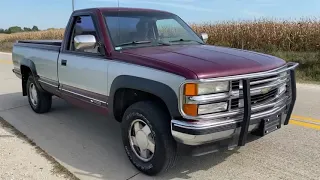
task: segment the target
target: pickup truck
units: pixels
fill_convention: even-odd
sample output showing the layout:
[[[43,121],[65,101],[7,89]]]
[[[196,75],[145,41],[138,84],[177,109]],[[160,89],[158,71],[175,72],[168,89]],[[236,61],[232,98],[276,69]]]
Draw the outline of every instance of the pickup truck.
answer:
[[[45,113],[50,111],[53,96],[57,96],[75,105],[101,113],[109,120],[114,119],[121,123],[122,138],[125,151],[132,164],[139,170],[148,175],[155,175],[173,166],[177,153],[186,153],[190,155],[197,156],[223,150],[231,150],[246,145],[249,135],[264,136],[288,124],[296,99],[296,91],[295,70],[298,64],[269,55],[246,50],[207,45],[208,33],[197,34],[178,16],[172,13],[158,10],[114,7],[116,8],[96,8],[76,10],[71,15],[62,41],[54,40],[18,41],[13,46],[13,72],[21,79],[22,95],[27,97],[32,110],[37,113]]]

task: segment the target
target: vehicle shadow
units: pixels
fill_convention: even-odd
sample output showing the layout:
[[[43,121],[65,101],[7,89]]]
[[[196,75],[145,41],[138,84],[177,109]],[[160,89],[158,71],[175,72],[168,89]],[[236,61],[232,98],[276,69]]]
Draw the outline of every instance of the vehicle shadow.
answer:
[[[160,174],[157,178],[153,178],[156,179],[192,179],[194,175],[192,174],[197,174],[194,176],[197,176],[205,172],[210,172],[206,174],[212,174],[211,172],[215,171],[215,166],[220,164],[227,160],[230,156],[240,153],[239,151],[239,147],[232,150],[224,150],[217,152],[201,156],[196,157],[186,156],[178,156],[177,160],[174,167],[170,169],[167,173]],[[250,134],[249,136],[248,134],[248,139],[247,143],[250,143],[260,137],[258,137]],[[138,178],[143,179],[148,179],[148,177],[146,176],[142,176],[145,178]],[[213,177],[207,177],[207,179],[211,179]]]
[[[54,99],[51,112],[44,114],[37,114],[33,112],[27,104],[27,98],[21,96],[21,93],[8,94],[0,95],[0,116],[29,138],[33,140],[39,147],[48,153],[80,179],[127,179],[136,175],[139,173],[131,164],[126,155],[123,149],[120,128],[120,124],[114,120],[108,119],[102,115],[97,114],[74,106],[69,104],[63,100],[56,98]],[[179,156],[175,167],[168,172],[161,175],[157,178],[164,179],[180,178],[185,179],[190,179],[189,173],[200,171],[205,171],[224,161],[231,155],[238,150],[215,153],[199,157]],[[156,177],[146,177],[145,179],[152,179]]]

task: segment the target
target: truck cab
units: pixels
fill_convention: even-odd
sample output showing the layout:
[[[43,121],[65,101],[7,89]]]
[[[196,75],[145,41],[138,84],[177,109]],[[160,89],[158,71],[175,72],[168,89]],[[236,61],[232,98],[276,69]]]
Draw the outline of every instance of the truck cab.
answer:
[[[288,124],[295,103],[296,95],[295,68],[299,65],[276,57],[251,51],[215,46],[206,44],[208,37],[207,33],[197,34],[178,16],[169,12],[147,9],[125,8],[93,8],[74,11],[67,25],[63,40],[33,41],[18,41],[13,48],[13,72],[21,79],[22,95],[27,96],[31,109],[37,113],[49,113],[52,103],[52,96],[57,96],[75,105],[104,114],[107,120],[115,120],[121,123],[122,140],[126,154],[134,166],[145,174],[154,175],[170,168],[174,163],[176,157],[182,150],[196,156],[227,149],[232,149],[246,145],[248,134],[264,136]]]

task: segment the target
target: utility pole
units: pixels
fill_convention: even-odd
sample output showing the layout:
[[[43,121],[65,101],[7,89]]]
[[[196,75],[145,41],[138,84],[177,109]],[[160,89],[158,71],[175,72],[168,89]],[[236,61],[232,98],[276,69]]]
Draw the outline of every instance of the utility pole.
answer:
[[[72,0],[72,11],[74,11],[74,0]]]

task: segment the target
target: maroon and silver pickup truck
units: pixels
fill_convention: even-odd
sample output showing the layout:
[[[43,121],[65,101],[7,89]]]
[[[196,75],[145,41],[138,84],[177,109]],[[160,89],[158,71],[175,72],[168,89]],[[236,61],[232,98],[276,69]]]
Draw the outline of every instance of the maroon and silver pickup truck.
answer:
[[[248,134],[264,136],[288,124],[296,99],[295,68],[299,65],[295,63],[287,63],[283,60],[269,55],[243,50],[207,45],[205,43],[209,36],[205,33],[197,34],[178,16],[169,12],[147,9],[121,8],[95,8],[74,11],[67,26],[63,41],[18,41],[13,48],[14,73],[21,78],[23,96],[27,96],[31,107],[36,113],[45,113],[50,110],[53,95],[57,96],[77,105],[106,115],[106,120],[114,119],[121,123],[122,136],[125,152],[136,168],[148,175],[154,175],[172,166],[178,152],[189,153],[196,156],[225,149],[231,149],[246,145]]]

